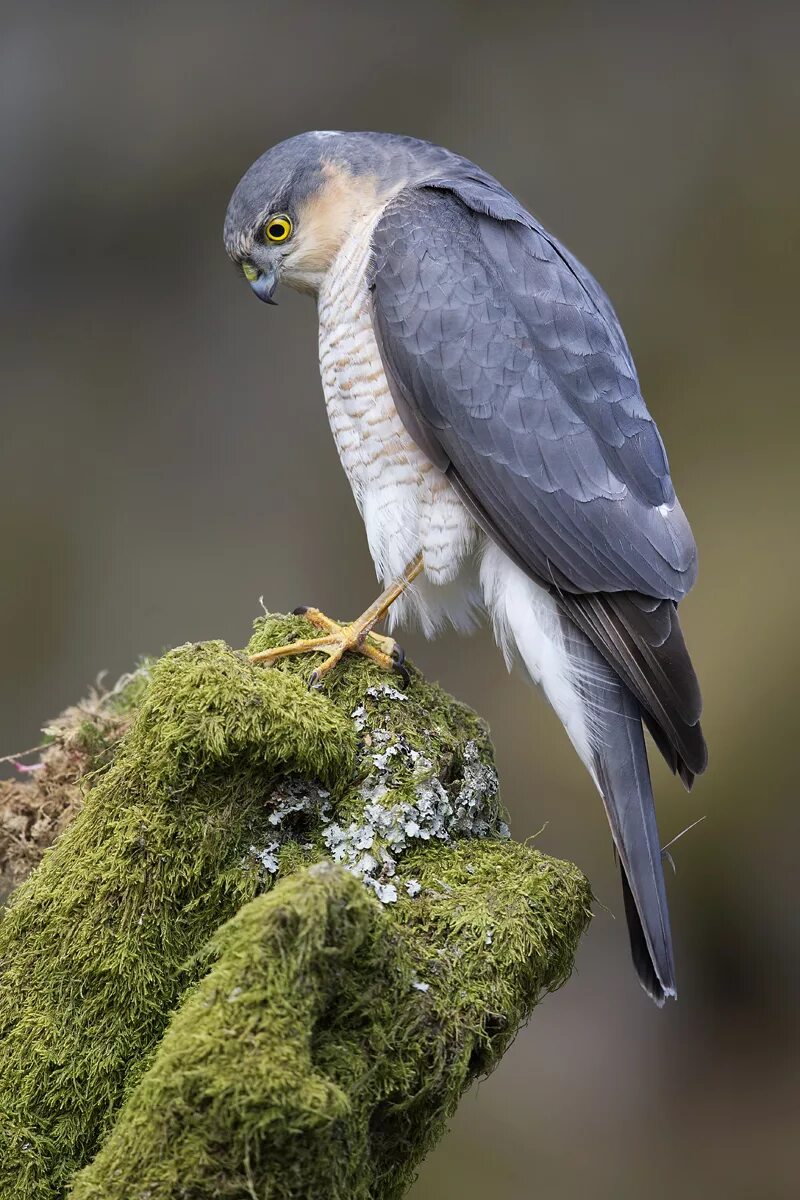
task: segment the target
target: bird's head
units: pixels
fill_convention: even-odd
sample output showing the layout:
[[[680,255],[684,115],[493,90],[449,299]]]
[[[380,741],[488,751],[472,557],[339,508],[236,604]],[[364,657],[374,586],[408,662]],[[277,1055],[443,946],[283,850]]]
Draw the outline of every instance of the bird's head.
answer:
[[[377,133],[315,132],[298,135],[269,149],[246,172],[233,192],[225,218],[224,237],[227,253],[239,265],[256,296],[272,304],[277,283],[284,282],[298,290],[316,293],[331,263],[355,225],[373,213],[377,214],[394,194],[432,169],[446,152],[416,139]]]

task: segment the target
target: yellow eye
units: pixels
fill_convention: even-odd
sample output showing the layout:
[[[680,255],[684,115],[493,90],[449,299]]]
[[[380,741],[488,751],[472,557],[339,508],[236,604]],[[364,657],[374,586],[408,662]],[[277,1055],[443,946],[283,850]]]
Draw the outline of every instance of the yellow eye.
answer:
[[[253,282],[258,278],[259,272],[250,262],[242,262],[242,270],[245,277],[249,282]]]
[[[265,240],[275,243],[281,243],[288,239],[292,232],[293,228],[292,222],[288,214],[282,213],[274,214],[267,219],[264,228],[264,234]]]

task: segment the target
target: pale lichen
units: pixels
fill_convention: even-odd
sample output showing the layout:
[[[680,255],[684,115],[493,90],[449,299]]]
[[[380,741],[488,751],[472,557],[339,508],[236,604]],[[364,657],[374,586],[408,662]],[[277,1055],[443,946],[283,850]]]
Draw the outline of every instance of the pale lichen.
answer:
[[[331,856],[364,882],[383,903],[395,903],[398,894],[396,886],[389,882],[397,873],[401,857],[414,840],[447,842],[456,837],[508,836],[508,825],[497,819],[498,780],[493,765],[481,759],[474,739],[464,744],[460,781],[448,788],[438,776],[435,763],[403,736],[380,728],[373,730],[370,741],[382,749],[365,755],[372,767],[360,786],[364,804],[362,822],[351,822],[346,828],[323,818],[322,839]],[[382,689],[391,698],[394,689]]]

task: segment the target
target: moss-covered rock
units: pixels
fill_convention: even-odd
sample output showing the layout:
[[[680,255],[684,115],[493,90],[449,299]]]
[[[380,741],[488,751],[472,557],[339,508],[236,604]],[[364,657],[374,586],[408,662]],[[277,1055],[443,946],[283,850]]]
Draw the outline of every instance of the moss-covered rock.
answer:
[[[476,716],[414,672],[403,691],[363,659],[348,658],[321,694],[307,691],[308,656],[265,670],[218,642],[178,648],[153,665],[130,728],[97,773],[80,812],[15,895],[0,924],[0,1195],[9,1200],[52,1200],[65,1194],[77,1170],[74,1197],[398,1197],[472,1076],[490,1069],[542,993],[564,981],[589,911],[589,886],[577,870],[507,840],[486,729]],[[310,633],[302,618],[259,621],[250,650]]]

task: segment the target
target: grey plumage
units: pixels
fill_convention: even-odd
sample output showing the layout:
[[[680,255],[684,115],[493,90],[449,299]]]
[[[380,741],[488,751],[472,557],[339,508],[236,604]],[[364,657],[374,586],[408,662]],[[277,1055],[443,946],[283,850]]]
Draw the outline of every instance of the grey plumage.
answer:
[[[405,405],[413,412],[441,463],[445,458],[482,506],[523,565],[567,591],[633,590],[680,599],[694,580],[697,556],[689,527],[675,499],[662,442],[642,400],[635,374],[615,332],[549,241],[537,232],[471,214],[453,197],[435,193],[406,197],[392,205],[376,228],[374,274],[375,315],[382,348]],[[660,515],[658,505],[674,505],[668,516]]]
[[[267,209],[289,207],[316,187],[325,163],[341,163],[353,176],[377,179],[389,198],[370,232],[372,252],[368,277],[374,333],[396,408],[410,437],[448,480],[485,534],[532,580],[551,595],[557,607],[576,685],[595,733],[589,766],[601,792],[619,857],[634,961],[645,988],[658,1002],[675,993],[671,938],[642,722],[646,724],[662,754],[688,787],[707,762],[700,722],[700,692],[678,622],[677,605],[695,581],[698,557],[689,525],[674,492],[664,446],[643,400],[633,360],[612,305],[592,275],[492,177],[467,160],[425,142],[379,134],[303,135],[271,150],[247,172],[230,203],[225,236],[230,254],[244,256]]]

